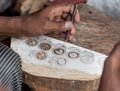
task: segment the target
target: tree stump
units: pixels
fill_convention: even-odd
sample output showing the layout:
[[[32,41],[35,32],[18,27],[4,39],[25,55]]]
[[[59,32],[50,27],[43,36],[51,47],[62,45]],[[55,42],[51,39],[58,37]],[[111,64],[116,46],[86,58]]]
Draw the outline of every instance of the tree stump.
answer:
[[[101,12],[85,4],[80,4],[79,7],[81,18],[81,22],[78,24],[76,24],[77,32],[75,37],[77,40],[77,42],[76,43],[72,43],[92,50],[94,50],[103,53],[108,54],[115,44],[119,41],[120,37],[120,33],[119,28],[120,30],[119,22],[114,21],[114,20]],[[96,91],[99,85],[100,76],[87,74],[88,73],[74,71],[74,70],[70,72],[63,70],[62,70],[59,72],[56,71],[58,70],[51,69],[53,71],[50,71],[50,69],[42,66],[38,66],[33,64],[27,64],[23,63],[23,81],[29,85],[37,91]],[[48,36],[63,40],[61,36],[63,36],[64,35],[50,34]],[[36,72],[36,70],[39,70],[39,72]],[[74,77],[72,73],[74,73],[75,77]],[[51,73],[52,77],[49,76]],[[64,74],[65,72],[66,74],[65,76]],[[43,75],[44,73],[45,75],[45,76]],[[62,77],[59,76],[63,75],[62,76]],[[64,75],[64,79],[63,76]],[[42,75],[44,76],[41,76]]]

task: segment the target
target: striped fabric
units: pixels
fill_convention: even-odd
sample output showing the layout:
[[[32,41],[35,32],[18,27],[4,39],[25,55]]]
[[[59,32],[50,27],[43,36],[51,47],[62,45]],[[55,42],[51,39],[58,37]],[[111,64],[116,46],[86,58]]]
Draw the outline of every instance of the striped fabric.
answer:
[[[7,89],[7,91],[21,91],[22,77],[21,63],[20,58],[17,53],[16,54],[13,50],[2,44],[0,44],[0,87]]]

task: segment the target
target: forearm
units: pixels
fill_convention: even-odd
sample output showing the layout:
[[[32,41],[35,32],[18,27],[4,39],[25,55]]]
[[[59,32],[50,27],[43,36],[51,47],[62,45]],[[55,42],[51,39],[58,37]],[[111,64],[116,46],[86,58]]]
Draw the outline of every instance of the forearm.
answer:
[[[21,22],[21,17],[0,17],[0,35],[4,35],[13,36],[18,36],[21,31],[22,27]]]
[[[47,22],[43,19],[41,18],[37,18],[37,17],[33,15],[28,15],[30,16],[26,16],[10,17],[0,17],[0,35],[6,35],[14,37],[33,37],[42,35],[48,33],[50,28],[51,27],[49,22]],[[49,30],[48,28],[49,26]]]

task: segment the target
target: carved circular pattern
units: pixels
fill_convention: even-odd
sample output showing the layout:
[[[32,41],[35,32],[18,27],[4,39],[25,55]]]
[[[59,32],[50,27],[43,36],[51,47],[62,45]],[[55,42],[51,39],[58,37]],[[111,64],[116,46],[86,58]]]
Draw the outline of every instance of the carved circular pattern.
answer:
[[[68,55],[69,58],[74,59],[79,57],[79,54],[76,52],[69,52]]]
[[[51,49],[51,45],[47,43],[41,43],[39,46],[39,48],[45,51],[47,51]]]
[[[94,54],[90,52],[84,51],[81,53],[81,55],[80,59],[81,57],[80,61],[85,64],[90,64],[94,62]]]
[[[61,55],[65,53],[65,50],[62,48],[56,48],[53,50],[54,54],[59,55]]]
[[[60,65],[65,65],[66,63],[66,59],[62,58],[58,58],[57,60],[57,64]]]
[[[38,44],[36,40],[34,39],[29,39],[25,41],[26,44],[32,47],[37,45]]]
[[[45,60],[47,57],[46,53],[41,51],[40,51],[35,54],[35,58],[39,60]]]

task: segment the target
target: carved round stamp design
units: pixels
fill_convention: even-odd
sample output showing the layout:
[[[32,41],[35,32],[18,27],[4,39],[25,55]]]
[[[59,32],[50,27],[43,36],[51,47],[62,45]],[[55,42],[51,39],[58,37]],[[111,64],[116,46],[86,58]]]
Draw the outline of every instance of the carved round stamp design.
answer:
[[[46,53],[41,51],[40,51],[35,54],[35,58],[39,60],[45,60],[47,57]]]
[[[81,53],[80,61],[85,64],[90,64],[94,62],[94,54],[90,52],[85,51]]]
[[[65,50],[62,48],[55,48],[53,52],[55,53],[53,54],[60,55],[61,55],[65,53]]]
[[[74,47],[70,47],[69,49],[68,47],[67,57],[69,57],[71,59],[76,59],[80,57],[80,50],[79,49]]]
[[[76,52],[69,52],[68,55],[69,58],[74,59],[79,57],[79,54]]]
[[[66,59],[62,58],[58,58],[57,60],[57,64],[60,65],[65,65],[66,63]]]
[[[45,51],[47,51],[51,49],[51,45],[47,43],[41,43],[39,46],[39,48]]]
[[[34,39],[29,39],[25,41],[26,44],[32,47],[37,45],[38,44],[36,40]]]

